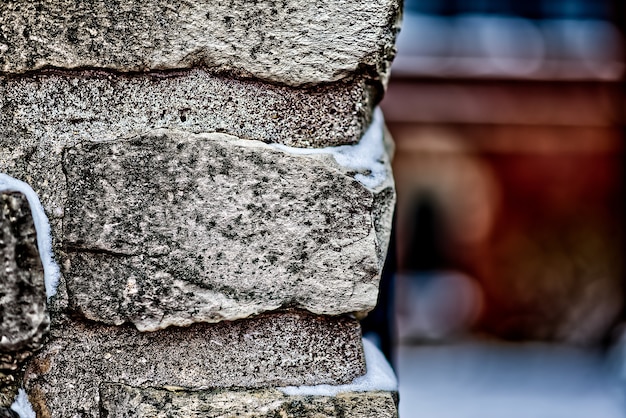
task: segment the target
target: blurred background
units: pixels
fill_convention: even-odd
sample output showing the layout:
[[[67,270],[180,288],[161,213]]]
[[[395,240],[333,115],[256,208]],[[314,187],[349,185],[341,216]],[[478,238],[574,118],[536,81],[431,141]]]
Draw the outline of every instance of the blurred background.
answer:
[[[626,417],[626,364],[624,240],[624,221],[625,47],[626,1],[616,0],[405,0],[404,18],[388,92],[381,106],[396,144],[394,167],[398,198],[394,232],[377,310],[364,321],[364,331],[384,349],[400,378],[400,418]]]

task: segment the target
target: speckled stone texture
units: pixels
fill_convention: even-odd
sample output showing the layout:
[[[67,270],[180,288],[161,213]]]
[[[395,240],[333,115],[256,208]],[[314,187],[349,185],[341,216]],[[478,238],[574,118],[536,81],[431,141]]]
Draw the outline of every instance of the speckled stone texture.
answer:
[[[366,74],[373,79],[385,80],[395,51],[394,43],[399,24],[401,5],[397,0],[347,1],[323,0],[313,2],[306,0],[265,0],[254,2],[242,0],[217,1],[203,0],[194,1],[144,0],[113,1],[105,0],[58,0],[53,2],[41,0],[5,0],[0,3],[0,72],[19,73],[48,67],[59,68],[104,68],[123,72],[188,68],[204,66],[238,75],[291,85],[313,84],[334,81],[358,72]]]
[[[100,387],[100,415],[112,418],[155,418],[178,417],[227,418],[231,417],[268,418],[397,418],[397,407],[393,394],[386,392],[353,392],[340,394],[334,397],[316,396],[288,396],[277,390],[271,389],[252,391],[218,390],[193,392],[171,391],[160,389],[139,389],[127,386],[112,384],[105,384]]]
[[[39,195],[56,237],[60,233],[66,189],[66,181],[61,164],[63,149],[84,143],[125,139],[156,129],[174,129],[193,133],[222,132],[243,138],[300,147],[321,147],[356,143],[368,127],[372,109],[380,97],[380,91],[362,76],[329,84],[297,88],[275,85],[252,80],[236,80],[224,75],[216,75],[200,69],[163,73],[123,74],[89,70],[81,71],[42,71],[22,76],[0,77],[0,171],[29,183]]]
[[[86,145],[66,150],[62,164],[69,186],[64,222],[63,243],[68,259],[64,272],[71,308],[90,319],[116,325],[131,321],[139,330],[157,330],[172,325],[183,326],[195,322],[214,322],[241,318],[282,307],[297,307],[319,314],[363,313],[375,307],[379,279],[386,248],[394,197],[391,177],[374,192],[353,179],[352,173],[338,165],[330,155],[293,155],[256,141],[242,140],[223,134],[194,135],[169,131],[163,131],[131,140]]]
[[[256,388],[272,386],[330,384],[348,383],[366,372],[359,325],[355,319],[340,317],[321,317],[302,312],[287,311],[262,315],[251,319],[215,324],[198,324],[185,328],[171,328],[152,333],[142,333],[130,326],[109,326],[76,322],[67,322],[52,329],[50,341],[29,364],[25,377],[25,386],[39,417],[59,417],[72,416],[97,417],[100,399],[99,388],[105,383],[121,383],[137,387],[175,387],[198,390],[202,389],[235,387]]]
[[[49,325],[49,318],[46,308],[46,300],[43,269],[37,246],[37,236],[29,204],[25,196],[21,193],[0,191],[0,407],[11,403],[16,391],[16,373],[21,363],[40,347]]]
[[[12,378],[13,379],[7,378],[8,374],[0,373],[0,379],[2,379],[2,383],[0,383],[0,418],[10,417],[11,418],[20,418],[11,415],[10,405],[14,402],[14,400],[17,395],[19,387],[18,379]]]
[[[334,397],[285,395],[275,387],[350,383],[367,371],[358,319],[374,307],[389,238],[395,194],[388,154],[379,156],[381,143],[373,144],[375,158],[358,158],[359,169],[339,165],[331,153],[304,154],[280,146],[316,149],[344,145],[343,152],[351,155],[372,122],[372,113],[385,91],[402,9],[398,0],[289,0],[229,1],[143,0],[0,0],[0,171],[33,186],[50,221],[53,251],[61,269],[59,291],[49,302],[54,325],[44,347],[38,347],[49,325],[41,264],[32,268],[28,281],[40,276],[41,311],[18,313],[24,324],[40,319],[39,327],[28,343],[16,343],[3,333],[0,342],[0,417],[19,386],[24,386],[39,417],[158,417],[162,416],[245,417],[396,417],[397,399],[391,392],[345,393]],[[23,358],[2,349],[9,340],[11,350],[31,355],[17,380],[2,372],[15,370]],[[17,250],[16,264],[30,262],[37,245]],[[6,235],[0,198],[0,245]],[[0,299],[0,326],[5,318],[8,304]],[[375,186],[362,179],[368,177],[380,180]]]
[[[235,79],[200,69],[139,74],[124,74],[93,70],[75,71],[48,70],[22,76],[0,76],[0,136],[7,145],[26,143],[31,147],[41,144],[60,146],[85,141],[106,141],[129,137],[152,129],[165,128],[184,130],[191,132],[224,132],[243,138],[303,147],[317,147],[356,143],[369,125],[370,115],[380,92],[364,77],[357,75],[349,79],[323,85],[296,88],[265,83],[249,79]]]

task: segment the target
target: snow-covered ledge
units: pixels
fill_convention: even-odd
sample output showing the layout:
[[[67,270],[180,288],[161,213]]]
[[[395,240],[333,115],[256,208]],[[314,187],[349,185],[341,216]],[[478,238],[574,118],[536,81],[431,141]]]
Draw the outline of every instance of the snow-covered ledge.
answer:
[[[351,384],[337,385],[293,386],[278,388],[279,390],[287,395],[320,396],[335,396],[340,393],[377,391],[396,392],[398,389],[398,382],[394,372],[387,360],[380,350],[371,342],[364,338],[363,343],[367,372],[364,376],[356,378]]]
[[[292,147],[280,144],[269,144],[275,148],[291,154],[307,155],[318,154],[328,154],[332,155],[338,165],[359,172],[353,177],[366,187],[371,190],[375,189],[383,183],[388,176],[387,172],[388,168],[385,161],[384,128],[384,119],[383,114],[380,108],[375,108],[373,115],[373,119],[368,129],[357,144],[318,148],[302,148]]]

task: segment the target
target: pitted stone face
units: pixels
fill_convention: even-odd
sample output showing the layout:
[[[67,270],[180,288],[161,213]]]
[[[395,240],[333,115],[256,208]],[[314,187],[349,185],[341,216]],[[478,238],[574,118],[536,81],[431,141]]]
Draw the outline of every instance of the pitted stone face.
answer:
[[[0,407],[9,405],[17,392],[17,382],[15,374],[20,364],[40,346],[49,325],[49,318],[46,308],[46,299],[43,267],[38,253],[36,232],[27,199],[23,194],[15,192],[0,192]]]
[[[323,396],[287,396],[273,389],[250,391],[239,390],[189,391],[169,391],[161,389],[140,389],[118,384],[103,384],[100,390],[101,410],[109,417],[126,417],[131,416],[141,418],[169,416],[181,416],[193,418],[220,418],[225,416],[247,418],[302,417],[331,418],[341,417],[346,418],[397,418],[397,405],[393,394],[389,392],[355,392],[343,393],[335,397]]]
[[[159,414],[142,415],[138,412],[123,413],[126,394],[103,390],[108,384],[117,383],[147,390],[154,387],[193,391],[190,398],[181,397],[180,402],[194,405],[193,395],[194,391],[218,388],[261,388],[290,385],[347,384],[365,373],[365,360],[359,323],[354,318],[314,316],[304,312],[287,311],[260,315],[254,318],[216,324],[197,324],[183,328],[173,327],[155,332],[140,332],[131,326],[111,326],[99,324],[68,321],[52,328],[49,342],[30,362],[25,373],[24,384],[34,408],[40,418],[76,416],[79,411],[81,417],[153,416],[194,416],[176,408]],[[286,396],[274,389],[273,394],[279,400],[287,400]],[[145,405],[148,409],[154,400],[146,400]],[[128,404],[132,410],[140,405]],[[246,398],[240,398],[245,409]],[[107,406],[101,405],[106,398]]]
[[[214,322],[237,319],[287,306],[306,309],[317,314],[338,314],[368,311],[375,306],[382,259],[388,239],[389,218],[394,198],[390,177],[375,190],[370,190],[354,179],[353,173],[340,167],[330,155],[292,155],[256,141],[247,141],[220,134],[192,135],[167,131],[130,140],[87,145],[66,150],[63,162],[69,188],[64,223],[63,242],[70,261],[65,276],[71,307],[90,319],[118,325],[130,321],[141,330],[156,330],[172,325],[182,326],[197,322]]]
[[[27,198],[19,192],[0,192],[0,357],[0,369],[15,369],[17,361],[29,351],[38,347],[49,323],[49,319],[46,309],[46,300],[43,268],[37,245],[37,236]]]
[[[357,143],[367,128],[372,110],[378,100],[379,91],[363,76],[313,87],[291,87],[265,83],[250,79],[238,80],[223,75],[216,75],[205,69],[193,69],[168,73],[124,74],[92,70],[76,71],[47,70],[24,76],[0,76],[0,166],[30,162],[38,157],[30,152],[20,155],[18,144],[33,147],[43,143],[47,155],[53,147],[72,145],[82,141],[97,142],[132,137],[138,133],[160,128],[181,130],[191,132],[223,132],[243,138],[300,147],[321,147]],[[3,160],[2,155],[8,154],[16,160]]]
[[[283,1],[265,0],[252,2],[244,0],[216,1],[201,0],[195,1],[146,0],[112,1],[60,0],[55,1],[5,0],[0,3],[0,72],[17,73],[46,68],[104,68],[122,72],[189,68],[204,65],[218,71],[292,85],[311,84],[334,81],[361,72],[374,79],[386,79],[390,63],[394,53],[394,42],[402,5],[396,0],[373,0],[366,2],[359,0],[287,0]]]
[[[224,74],[216,75],[203,68],[166,73],[113,73],[94,70],[72,71],[49,70],[18,76],[0,76],[0,169],[15,178],[28,179],[35,189],[48,216],[53,235],[60,233],[67,182],[61,166],[62,149],[78,146],[83,143],[114,141],[128,138],[157,129],[169,129],[193,133],[220,132],[246,139],[297,147],[317,148],[358,143],[370,123],[372,110],[379,98],[379,90],[364,76],[310,87],[291,87],[261,82],[253,79],[233,79]],[[1,10],[5,3],[0,2],[0,21],[3,17]]]

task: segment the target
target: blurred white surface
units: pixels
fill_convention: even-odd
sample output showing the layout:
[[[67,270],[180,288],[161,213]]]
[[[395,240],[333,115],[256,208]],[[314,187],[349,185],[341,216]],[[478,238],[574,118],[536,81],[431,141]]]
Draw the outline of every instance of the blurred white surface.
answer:
[[[619,418],[626,418],[626,409],[623,397],[624,386],[620,387],[616,378],[617,374],[611,372],[605,361],[595,353],[570,347],[533,344],[501,344],[482,342],[469,342],[447,346],[399,346],[396,362],[400,385],[400,418]]]

